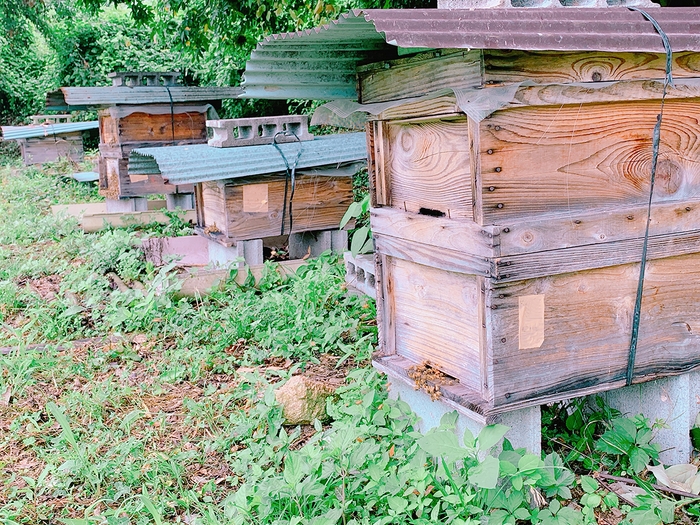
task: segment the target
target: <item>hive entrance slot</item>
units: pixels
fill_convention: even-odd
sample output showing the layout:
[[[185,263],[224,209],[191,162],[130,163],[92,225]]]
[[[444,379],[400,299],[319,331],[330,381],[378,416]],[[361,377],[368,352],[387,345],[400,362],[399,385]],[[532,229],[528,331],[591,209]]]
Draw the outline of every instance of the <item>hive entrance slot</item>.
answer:
[[[444,217],[445,213],[441,211],[433,209],[421,207],[419,210],[419,214],[434,217]]]

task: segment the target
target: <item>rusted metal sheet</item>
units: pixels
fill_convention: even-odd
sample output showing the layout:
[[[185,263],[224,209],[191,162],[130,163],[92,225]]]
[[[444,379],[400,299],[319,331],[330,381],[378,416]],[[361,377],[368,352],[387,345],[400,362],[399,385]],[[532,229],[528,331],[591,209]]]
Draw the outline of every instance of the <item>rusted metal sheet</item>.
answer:
[[[356,95],[354,70],[357,65],[396,57],[402,49],[494,49],[566,51],[664,52],[661,39],[652,26],[641,14],[622,7],[594,8],[560,8],[526,8],[471,9],[357,10],[345,14],[332,23],[304,31],[273,35],[260,42],[246,65],[243,97],[277,99],[297,98],[320,99],[354,99]],[[687,51],[700,51],[700,11],[696,8],[659,8],[650,11],[669,37],[674,52]]]

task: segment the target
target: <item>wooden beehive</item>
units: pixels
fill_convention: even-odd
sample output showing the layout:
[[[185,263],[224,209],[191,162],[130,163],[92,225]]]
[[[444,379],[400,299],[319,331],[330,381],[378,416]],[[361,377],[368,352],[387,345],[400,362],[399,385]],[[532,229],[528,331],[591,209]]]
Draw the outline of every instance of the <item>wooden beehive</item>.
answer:
[[[131,112],[122,116],[113,114],[109,109],[99,111],[100,139],[100,159],[99,166],[101,194],[110,198],[129,197],[160,193],[189,193],[193,191],[191,185],[177,186],[165,183],[160,175],[128,174],[128,158],[132,150],[141,147],[199,144],[207,143],[206,109],[181,111],[179,107],[175,107],[172,113],[169,105],[144,105],[138,107],[138,111]]]
[[[235,245],[237,241],[273,237],[281,235],[285,189],[285,175],[270,175],[268,176],[205,182],[195,185],[198,231],[226,246]],[[285,217],[285,234],[336,229],[348,207],[353,201],[352,176],[339,170],[336,176],[297,173],[295,192],[292,204],[293,219],[291,231],[288,205]]]
[[[362,103],[384,102],[431,94],[435,95],[386,109],[367,125],[373,205],[371,223],[376,242],[380,349],[375,363],[405,375],[411,367],[427,361],[459,382],[441,387],[445,396],[485,415],[624,386],[650,186],[653,130],[660,108],[666,57],[655,53],[539,52],[496,50],[452,51],[444,50],[359,68],[360,99]],[[664,111],[656,186],[654,193],[639,341],[634,370],[634,383],[679,373],[699,366],[700,294],[700,82],[700,53],[673,54],[674,88],[670,88]],[[481,120],[465,115],[455,94],[439,90],[482,88],[480,101],[502,97],[506,86],[514,88],[505,104]]]
[[[75,162],[79,162],[83,160],[84,155],[82,133],[80,132],[67,133],[22,139],[18,140],[21,150],[23,160],[25,165],[41,164],[47,162],[54,162],[62,158],[68,158]]]

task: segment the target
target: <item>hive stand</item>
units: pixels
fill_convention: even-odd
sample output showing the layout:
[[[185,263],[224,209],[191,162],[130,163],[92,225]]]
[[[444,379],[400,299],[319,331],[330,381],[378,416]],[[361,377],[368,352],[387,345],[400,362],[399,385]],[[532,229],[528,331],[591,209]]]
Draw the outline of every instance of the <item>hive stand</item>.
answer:
[[[278,242],[282,239],[278,237],[273,238],[242,240],[224,245],[216,240],[216,236],[205,234],[198,228],[199,233],[209,238],[208,248],[209,252],[209,262],[215,266],[228,266],[233,263],[246,264],[250,266],[264,264],[263,247],[273,240]],[[322,231],[310,231],[290,234],[288,240],[289,260],[306,259],[310,257],[317,257],[328,250],[337,253],[341,253],[347,249],[348,241],[347,230],[324,230]]]
[[[374,254],[359,254],[354,256],[348,251],[343,254],[345,263],[346,273],[345,279],[348,286],[352,287],[376,300],[376,283],[374,259]]]

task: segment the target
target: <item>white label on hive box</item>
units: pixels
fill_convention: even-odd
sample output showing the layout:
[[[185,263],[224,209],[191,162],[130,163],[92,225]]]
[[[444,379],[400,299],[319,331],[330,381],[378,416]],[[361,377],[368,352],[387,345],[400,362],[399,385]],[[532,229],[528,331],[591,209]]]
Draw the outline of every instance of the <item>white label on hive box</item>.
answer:
[[[268,184],[253,184],[249,185],[243,186],[243,212],[248,212],[252,213],[261,212],[268,212]]]
[[[519,299],[519,349],[539,348],[542,344],[544,340],[544,294],[520,296]]]
[[[148,175],[134,174],[130,174],[129,177],[131,183],[136,183],[146,181],[148,180]]]

